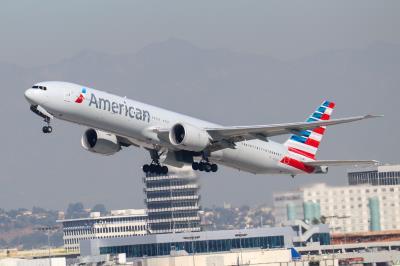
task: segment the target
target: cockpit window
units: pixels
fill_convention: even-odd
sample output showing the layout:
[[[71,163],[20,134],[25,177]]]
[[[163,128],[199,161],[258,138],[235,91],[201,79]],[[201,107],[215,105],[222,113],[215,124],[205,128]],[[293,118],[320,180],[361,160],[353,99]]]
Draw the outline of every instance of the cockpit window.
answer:
[[[37,89],[46,90],[48,89],[44,86],[39,86],[36,85],[32,86],[33,89]]]

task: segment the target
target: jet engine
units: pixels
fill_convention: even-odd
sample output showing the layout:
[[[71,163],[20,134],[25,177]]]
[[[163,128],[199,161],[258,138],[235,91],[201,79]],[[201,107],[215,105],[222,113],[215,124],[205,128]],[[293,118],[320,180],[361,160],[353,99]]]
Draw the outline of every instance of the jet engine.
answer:
[[[87,129],[83,135],[81,140],[81,144],[84,149],[92,152],[104,155],[111,155],[121,150],[121,146],[118,141],[116,135],[95,129]]]
[[[197,152],[202,151],[210,144],[211,136],[205,131],[189,124],[177,123],[171,129],[169,133],[169,139],[171,144],[180,148],[180,149]]]

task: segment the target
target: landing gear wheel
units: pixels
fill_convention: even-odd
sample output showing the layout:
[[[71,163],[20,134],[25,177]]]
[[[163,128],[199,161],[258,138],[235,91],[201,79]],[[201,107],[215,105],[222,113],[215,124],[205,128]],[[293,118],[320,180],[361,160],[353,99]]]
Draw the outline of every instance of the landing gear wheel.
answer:
[[[197,170],[199,170],[199,163],[197,162],[193,162],[192,165],[192,169],[196,171]]]
[[[156,173],[157,171],[157,165],[153,164],[152,163],[149,167],[149,172],[152,173]]]
[[[200,171],[204,171],[205,170],[205,166],[204,163],[200,162],[198,166],[198,170]]]
[[[42,129],[43,133],[48,134],[46,133],[51,133],[53,130],[51,126],[44,126]]]
[[[150,169],[150,166],[146,164],[144,165],[143,165],[142,169],[144,173],[148,173]]]
[[[143,165],[142,169],[144,173],[149,174],[153,174],[164,175],[168,174],[169,170],[167,166],[162,166],[158,164],[153,163],[149,165],[147,164]]]
[[[217,172],[218,170],[218,165],[216,164],[212,164],[207,161],[201,161],[199,162],[193,162],[192,165],[192,169],[196,171],[196,170],[208,172]]]
[[[168,174],[168,170],[169,170],[167,166],[162,166],[161,169],[161,174],[165,174],[164,175]]]

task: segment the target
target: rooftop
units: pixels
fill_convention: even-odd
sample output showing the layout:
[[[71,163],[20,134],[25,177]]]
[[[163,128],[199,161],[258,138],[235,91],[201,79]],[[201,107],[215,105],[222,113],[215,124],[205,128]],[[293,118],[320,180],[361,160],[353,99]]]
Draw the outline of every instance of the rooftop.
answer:
[[[108,219],[117,218],[142,217],[141,216],[145,217],[146,216],[147,218],[147,211],[144,209],[127,209],[123,210],[111,210],[110,215],[102,216],[101,217],[100,212],[92,212],[90,213],[90,217],[82,218],[77,218],[67,219],[57,220],[58,223],[68,222],[75,221],[91,221]]]

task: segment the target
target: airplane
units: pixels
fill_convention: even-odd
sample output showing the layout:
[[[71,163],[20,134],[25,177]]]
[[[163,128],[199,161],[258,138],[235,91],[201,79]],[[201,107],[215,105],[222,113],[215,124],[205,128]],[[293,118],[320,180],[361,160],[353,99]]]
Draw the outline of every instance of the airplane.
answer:
[[[287,174],[293,176],[300,174],[318,174],[327,173],[329,166],[364,165],[377,164],[376,160],[316,160],[316,154],[327,126],[347,123],[380,116],[371,115],[359,116],[337,119],[330,119],[335,103],[325,100],[305,122],[244,126],[223,126],[188,116],[84,86],[67,82],[47,81],[35,84],[25,91],[25,96],[33,112],[44,119],[45,125],[42,130],[45,134],[53,132],[50,122],[56,118],[88,127],[81,139],[81,145],[85,150],[102,155],[111,155],[128,146],[141,147],[149,151],[152,160],[150,164],[143,165],[142,169],[147,174],[168,174],[168,166],[181,168],[190,165],[194,171],[217,172],[220,165],[255,174]],[[271,137],[290,134],[288,140],[282,144],[272,141]]]

